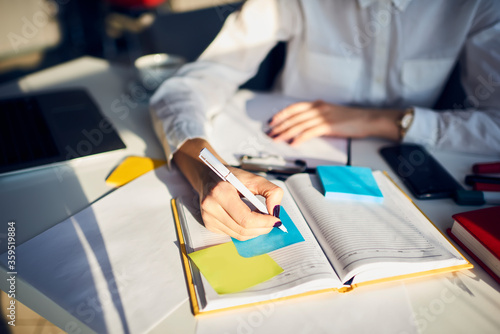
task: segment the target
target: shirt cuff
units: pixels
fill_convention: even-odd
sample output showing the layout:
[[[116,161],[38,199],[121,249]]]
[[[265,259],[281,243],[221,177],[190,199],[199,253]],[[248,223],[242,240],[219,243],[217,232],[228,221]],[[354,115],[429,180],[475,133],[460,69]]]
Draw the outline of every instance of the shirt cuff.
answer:
[[[167,161],[168,167],[170,168],[173,155],[187,140],[199,138],[207,140],[206,135],[203,125],[198,122],[185,119],[177,120],[174,124],[170,124],[158,117],[154,109],[150,109],[150,113],[153,127],[156,134],[162,145]]]
[[[426,146],[435,146],[438,140],[438,116],[436,112],[432,110],[424,108],[418,107],[414,107],[414,117],[411,125],[409,129],[404,137],[402,141],[405,142],[417,143],[422,144]]]

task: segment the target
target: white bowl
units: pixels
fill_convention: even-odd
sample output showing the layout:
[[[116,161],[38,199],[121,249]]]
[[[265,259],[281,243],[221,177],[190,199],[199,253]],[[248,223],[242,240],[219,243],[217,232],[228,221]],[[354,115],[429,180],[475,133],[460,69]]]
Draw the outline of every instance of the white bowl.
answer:
[[[143,56],[138,58],[134,63],[137,70],[139,78],[144,88],[151,91],[156,89],[163,81],[175,74],[175,73],[186,61],[185,59],[179,56],[162,53],[157,53]]]

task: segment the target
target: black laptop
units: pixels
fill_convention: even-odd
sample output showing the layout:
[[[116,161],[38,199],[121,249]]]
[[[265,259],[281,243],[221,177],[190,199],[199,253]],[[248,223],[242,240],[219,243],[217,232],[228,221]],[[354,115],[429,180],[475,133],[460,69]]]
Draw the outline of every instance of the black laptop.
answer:
[[[125,148],[126,147],[111,124],[102,114],[85,89],[69,89],[10,98],[0,98],[0,174],[9,173],[60,162],[91,155]]]

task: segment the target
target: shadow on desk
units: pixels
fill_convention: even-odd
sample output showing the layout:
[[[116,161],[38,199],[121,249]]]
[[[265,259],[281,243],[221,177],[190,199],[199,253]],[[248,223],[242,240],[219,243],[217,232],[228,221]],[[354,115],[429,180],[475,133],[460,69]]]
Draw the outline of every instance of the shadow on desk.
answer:
[[[97,219],[92,210],[87,209],[84,214],[78,220],[70,218],[70,222],[56,225],[47,233],[43,233],[33,239],[23,247],[17,248],[17,271],[23,274],[22,279],[48,297],[60,306],[76,316],[84,323],[97,332],[111,331],[130,332],[118,287],[121,279],[115,275]],[[120,328],[109,328],[109,315],[104,312],[105,307],[114,309],[119,322],[113,323]],[[67,323],[62,329],[70,332],[76,330],[77,323]],[[96,281],[105,282],[105,285],[97,285]],[[76,297],[80,302],[75,308]]]
[[[16,221],[17,258],[19,277],[19,293],[16,297],[66,331],[74,332],[83,324],[97,332],[135,332],[149,328],[165,316],[170,306],[168,298],[176,305],[182,297],[171,291],[156,292],[176,276],[165,267],[175,268],[176,263],[170,264],[168,260],[150,264],[137,254],[136,247],[150,240],[153,244],[161,242],[169,235],[155,231],[139,234],[130,233],[131,226],[122,226],[117,222],[107,220],[95,212],[94,207],[85,209],[91,203],[109,194],[109,188],[104,184],[104,179],[114,165],[126,155],[146,155],[159,158],[163,154],[152,129],[146,104],[126,100],[126,86],[131,70],[92,58],[82,58],[73,62],[31,75],[14,83],[0,87],[0,96],[16,95],[24,90],[32,92],[48,88],[53,89],[86,87],[101,109],[117,129],[127,146],[127,150],[116,155],[96,158],[90,157],[75,161],[75,165],[66,165],[61,169],[47,168],[20,174],[0,177],[0,217],[3,222],[2,227],[7,232],[7,221]],[[142,291],[143,275],[158,276],[150,281],[158,282]],[[160,259],[169,249],[162,242],[161,247],[146,247],[145,252],[161,249],[157,254]],[[139,220],[132,228],[144,233],[145,220]],[[165,301],[160,305],[143,300]],[[6,255],[0,261],[6,266]],[[77,218],[66,219],[78,212]],[[1,233],[0,237],[5,241],[6,234]],[[169,201],[165,206],[170,214]],[[123,236],[127,228],[130,234]],[[141,298],[144,292],[148,297]]]
[[[86,292],[88,305],[83,304],[75,311],[84,315],[94,329],[105,328],[104,314],[98,312],[102,303],[111,302],[119,315],[123,332],[128,332],[128,327],[118,290],[113,285],[116,281],[104,243],[94,216],[90,214],[84,225],[79,222],[54,227],[60,234],[66,236],[55,243],[42,234],[34,238],[31,249],[42,258],[34,258],[32,252],[23,248],[18,248],[16,267],[17,272],[28,274],[22,278],[32,286],[40,286],[42,293],[52,289],[60,291],[61,300],[53,300],[60,305],[65,305],[64,296],[79,288],[78,280],[83,278],[92,279],[93,275],[102,275],[108,283],[107,289],[113,292],[112,298],[107,297],[95,286]],[[49,209],[53,218],[56,211],[60,222],[75,210],[75,202],[82,208],[90,204],[75,173],[74,169],[66,165],[61,165],[54,167],[48,167],[22,173],[0,177],[1,211],[9,215],[8,220],[2,220],[2,231],[7,231],[8,221],[16,222],[17,246],[24,242],[23,236],[37,235],[50,227],[48,224],[35,222],[33,216],[43,221],[44,213]],[[58,269],[61,255],[68,256],[68,249],[81,270],[74,276]],[[13,83],[3,87],[0,93],[3,96],[21,96],[23,92],[22,83]],[[101,273],[92,273],[89,263],[98,259]],[[7,250],[6,234],[1,234],[2,253]],[[99,75],[89,74],[86,79],[97,82]],[[45,265],[48,258],[54,266],[49,267]],[[68,324],[64,330],[70,331],[73,324]],[[63,88],[62,86],[51,90]]]
[[[0,87],[0,97],[18,96],[24,91],[31,93],[46,90],[55,90],[82,87],[86,88],[102,112],[111,122],[127,146],[126,151],[115,151],[96,156],[90,156],[51,168],[46,168],[16,175],[0,176],[0,221],[5,222],[12,220],[17,221],[17,240],[18,245],[42,232],[71,215],[81,210],[110,190],[104,183],[105,175],[126,155],[144,155],[154,158],[163,158],[163,153],[154,134],[146,104],[130,100],[130,93],[126,89],[127,84],[133,81],[132,69],[112,65],[96,58],[85,57],[66,64],[37,73]],[[6,236],[0,233],[0,242]]]
[[[189,187],[186,181],[178,171],[167,172],[166,167],[161,167],[155,172],[149,173],[106,196],[89,207],[23,244],[16,249],[19,278],[43,297],[48,298],[56,305],[67,313],[54,323],[69,332],[76,332],[82,324],[99,333],[104,332],[122,333],[143,332],[149,331],[187,300],[187,293],[183,287],[185,282],[176,241],[174,224],[170,206],[170,198],[186,192]],[[192,324],[194,320],[190,318],[186,320]],[[3,257],[0,261],[7,264]]]

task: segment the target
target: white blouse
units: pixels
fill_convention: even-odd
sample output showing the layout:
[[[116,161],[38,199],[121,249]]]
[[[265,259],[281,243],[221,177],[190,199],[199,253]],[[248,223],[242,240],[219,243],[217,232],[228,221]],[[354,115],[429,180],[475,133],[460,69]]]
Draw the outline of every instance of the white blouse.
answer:
[[[220,109],[239,87],[256,73],[260,63],[278,41],[287,41],[286,61],[275,88],[283,94],[307,100],[319,99],[343,105],[384,108],[415,108],[415,118],[403,141],[461,151],[500,154],[500,1],[491,0],[248,0],[241,10],[230,15],[219,34],[197,61],[183,66],[175,76],[165,81],[152,97],[150,106],[155,127],[163,143],[168,159],[188,139],[197,137],[206,138],[207,119]],[[456,110],[437,112],[430,109],[436,102],[457,60],[461,67],[461,80],[467,96],[464,101],[457,101]]]

